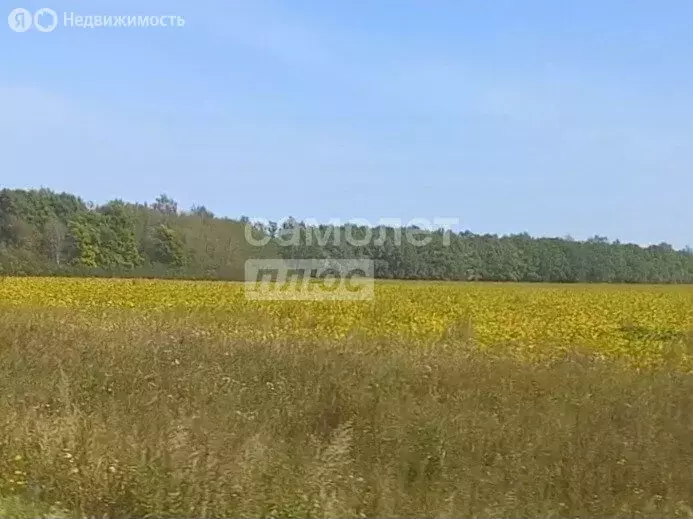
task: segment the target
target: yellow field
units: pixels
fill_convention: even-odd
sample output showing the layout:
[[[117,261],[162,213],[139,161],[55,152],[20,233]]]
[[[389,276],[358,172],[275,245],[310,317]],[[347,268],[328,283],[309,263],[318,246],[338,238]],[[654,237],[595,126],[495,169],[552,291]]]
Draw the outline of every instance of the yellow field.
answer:
[[[688,354],[693,326],[693,287],[679,286],[552,285],[395,282],[377,282],[375,300],[363,302],[250,301],[245,296],[243,283],[135,280],[0,278],[0,305],[7,307],[78,308],[86,318],[113,309],[133,309],[143,318],[155,318],[163,312],[189,315],[191,325],[242,339],[304,338],[334,340],[349,336],[407,342],[419,345],[473,343],[530,359],[555,356],[569,348],[580,347],[600,356],[624,358],[643,368],[675,358],[678,365],[687,368],[693,367],[693,355]],[[109,326],[109,320],[101,320],[103,326]]]
[[[0,516],[21,517],[693,517],[692,487],[693,378],[693,287],[378,282],[372,301],[252,301],[240,283],[0,277]]]

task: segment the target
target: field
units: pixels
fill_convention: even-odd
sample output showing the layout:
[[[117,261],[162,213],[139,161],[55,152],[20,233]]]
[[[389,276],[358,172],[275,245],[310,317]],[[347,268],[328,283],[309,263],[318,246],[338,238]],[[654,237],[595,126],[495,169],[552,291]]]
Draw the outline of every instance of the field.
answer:
[[[373,302],[292,302],[247,300],[242,283],[0,277],[0,515],[74,514],[98,516],[262,516],[266,517],[347,516],[573,516],[580,515],[693,516],[693,377],[693,287],[680,286],[553,285],[378,282]]]
[[[139,319],[160,320],[162,315],[171,314],[189,319],[189,328],[241,340],[272,340],[289,338],[332,341],[358,337],[364,340],[386,340],[426,346],[469,340],[482,347],[501,349],[503,353],[527,359],[558,356],[577,347],[588,350],[595,356],[626,359],[638,367],[657,365],[674,357],[682,367],[693,367],[685,346],[690,343],[693,326],[693,289],[687,286],[587,285],[416,283],[382,282],[377,285],[375,300],[365,302],[314,302],[252,301],[246,298],[242,283],[232,283],[134,280],[5,278],[0,284],[0,300],[5,307],[78,309],[81,317],[87,319],[109,310],[135,310]],[[99,326],[112,327],[114,323],[99,319]]]

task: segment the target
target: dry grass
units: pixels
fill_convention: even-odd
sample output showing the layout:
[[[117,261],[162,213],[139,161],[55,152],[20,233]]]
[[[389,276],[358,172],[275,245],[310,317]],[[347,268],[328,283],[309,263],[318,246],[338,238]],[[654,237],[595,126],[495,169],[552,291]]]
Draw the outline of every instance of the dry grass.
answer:
[[[576,353],[550,363],[526,363],[479,351],[465,343],[421,349],[398,343],[352,338],[334,342],[284,340],[241,342],[190,328],[184,319],[171,315],[152,323],[129,313],[106,316],[107,326],[87,326],[77,312],[5,310],[0,315],[0,471],[0,515],[34,516],[46,513],[101,517],[323,517],[680,516],[693,517],[693,377],[671,369],[637,373],[623,366]]]

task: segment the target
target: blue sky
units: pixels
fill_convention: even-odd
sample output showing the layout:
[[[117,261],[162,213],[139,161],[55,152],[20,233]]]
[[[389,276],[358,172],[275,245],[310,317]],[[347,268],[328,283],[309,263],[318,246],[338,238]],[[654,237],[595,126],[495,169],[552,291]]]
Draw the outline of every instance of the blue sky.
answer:
[[[184,28],[57,28],[53,33],[13,33],[5,23],[0,28],[0,151],[4,162],[0,185],[14,187],[45,187],[72,192],[98,203],[114,198],[148,202],[164,191],[185,207],[202,203],[219,215],[272,218],[365,219],[459,218],[459,228],[480,232],[586,237],[597,234],[642,244],[668,241],[678,247],[693,244],[693,2],[677,0],[663,2],[614,0],[514,1],[508,0],[354,1],[171,0],[11,1],[5,9],[46,7],[82,15],[183,15]]]

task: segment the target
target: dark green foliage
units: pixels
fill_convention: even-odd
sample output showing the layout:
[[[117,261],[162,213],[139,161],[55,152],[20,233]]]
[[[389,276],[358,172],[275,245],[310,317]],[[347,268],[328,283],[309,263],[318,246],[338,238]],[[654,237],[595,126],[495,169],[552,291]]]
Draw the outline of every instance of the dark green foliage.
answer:
[[[159,263],[176,267],[182,267],[185,263],[185,253],[183,244],[180,238],[173,229],[162,224],[154,229],[153,237],[154,249],[154,259]]]
[[[676,251],[666,243],[648,247],[609,241],[598,236],[583,242],[567,238],[533,238],[526,234],[506,236],[472,234],[468,231],[448,234],[441,230],[432,232],[414,228],[404,229],[355,227],[309,226],[293,218],[281,224],[253,225],[250,241],[245,234],[248,217],[235,220],[217,217],[203,206],[196,206],[190,211],[181,211],[175,201],[163,194],[151,205],[126,203],[117,199],[101,207],[91,207],[77,197],[44,189],[28,191],[0,189],[0,274],[35,275],[88,275],[243,279],[245,261],[250,258],[369,258],[375,260],[376,276],[380,278],[547,282],[664,283],[693,283],[693,250]],[[251,245],[262,241],[263,236],[268,238],[265,246]]]
[[[317,229],[295,221],[280,231],[278,239],[280,254],[285,258],[370,258],[376,261],[376,276],[382,278],[487,281],[626,283],[693,283],[693,252],[689,249],[678,251],[665,243],[648,247],[609,241],[599,236],[582,242],[566,238],[533,238],[526,234],[505,236],[489,235],[476,235],[468,231],[447,234],[443,231],[414,231],[418,236],[413,240],[407,238],[406,230],[390,228],[372,229],[371,238],[364,246],[357,242],[367,236],[367,230],[321,226]]]
[[[98,207],[89,206],[80,199],[68,194],[57,194],[45,189],[29,191],[2,189],[0,193],[0,275],[68,275],[242,279],[245,260],[251,257],[266,257],[277,249],[271,246],[261,248],[253,247],[245,240],[244,225],[238,221],[216,218],[202,206],[188,213],[179,211],[176,202],[163,194],[151,206],[115,200]]]

